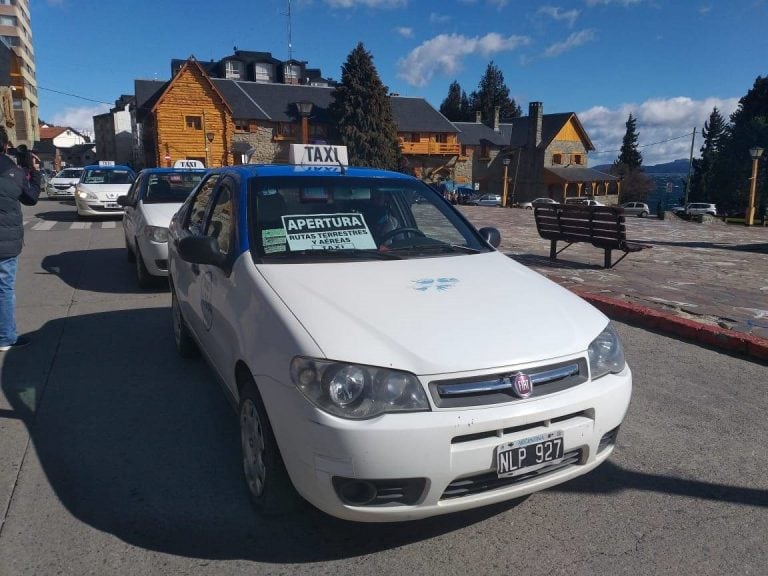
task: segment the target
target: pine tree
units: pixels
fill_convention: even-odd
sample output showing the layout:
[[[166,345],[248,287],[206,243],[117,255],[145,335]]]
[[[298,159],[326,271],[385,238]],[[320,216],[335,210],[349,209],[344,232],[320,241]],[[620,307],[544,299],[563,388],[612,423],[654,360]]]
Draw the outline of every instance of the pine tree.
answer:
[[[496,106],[500,107],[500,121],[507,121],[521,116],[521,110],[514,100],[509,98],[509,88],[505,85],[503,73],[492,61],[488,65],[485,72],[478,85],[478,90],[472,93],[469,98],[469,106],[471,110],[481,110],[482,120],[489,128],[493,126]]]
[[[716,157],[722,147],[727,128],[724,120],[716,106],[709,117],[702,130],[702,135],[704,142],[700,149],[701,158],[693,161],[693,172],[691,181],[690,200],[714,201],[715,192],[712,186],[712,171]]]
[[[397,170],[403,165],[397,134],[397,128],[393,116],[387,87],[383,85],[373,63],[373,58],[360,42],[349,55],[343,67],[340,84],[332,91],[332,100],[328,109],[329,115],[335,125],[342,143],[347,146],[350,163],[355,165]]]
[[[443,101],[440,107],[440,112],[449,120],[453,122],[459,122],[467,120],[468,99],[466,93],[461,88],[458,82],[454,80],[449,87],[448,93],[447,97]]]
[[[624,165],[631,170],[640,168],[642,164],[642,156],[638,149],[638,135],[636,129],[636,121],[631,112],[625,125],[626,129],[619,155],[616,164]]]

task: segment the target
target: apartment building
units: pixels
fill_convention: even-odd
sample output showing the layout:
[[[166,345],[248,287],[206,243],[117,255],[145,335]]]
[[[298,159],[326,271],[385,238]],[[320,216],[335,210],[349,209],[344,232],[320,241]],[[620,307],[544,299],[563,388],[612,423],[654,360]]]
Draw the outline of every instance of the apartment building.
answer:
[[[12,55],[10,65],[10,85],[12,93],[12,105],[13,113],[6,118],[6,122],[12,122],[16,137],[15,144],[25,144],[31,148],[39,138],[38,115],[38,97],[33,44],[30,19],[29,0],[0,0],[0,40],[11,49]]]

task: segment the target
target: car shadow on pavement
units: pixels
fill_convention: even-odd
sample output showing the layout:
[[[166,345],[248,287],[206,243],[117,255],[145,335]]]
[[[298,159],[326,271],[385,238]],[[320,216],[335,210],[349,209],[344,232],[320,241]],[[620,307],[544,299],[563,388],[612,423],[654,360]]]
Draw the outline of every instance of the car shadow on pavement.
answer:
[[[543,267],[555,269],[584,269],[603,270],[603,264],[591,264],[562,259],[559,255],[557,259],[553,260],[546,256],[527,253],[519,253],[510,252],[505,254],[517,262],[531,268],[541,268]],[[598,258],[603,258],[602,252],[599,252]]]
[[[57,518],[70,514],[83,523],[137,547],[191,558],[212,559],[248,559],[262,562],[301,563],[357,557],[450,533],[507,512],[525,500],[521,499],[468,512],[407,523],[361,524],[334,519],[307,505],[298,513],[276,517],[259,517],[251,506],[242,476],[237,418],[203,360],[183,360],[175,353],[169,309],[156,308],[91,314],[54,320],[37,330],[32,347],[7,353],[2,368],[2,390],[12,409],[0,412],[0,418],[19,419],[27,425],[36,456],[26,458],[4,536],[33,541]]]
[[[644,240],[644,243],[656,245],[661,245],[688,248],[714,249],[727,250],[768,254],[768,242],[764,243],[739,244],[712,242],[700,242],[696,241],[684,242],[649,240]]]
[[[48,210],[44,212],[39,212],[34,215],[37,218],[44,221],[65,222],[74,222],[79,219],[75,210],[70,209],[68,210]],[[67,204],[63,201],[59,201],[60,204],[65,205]],[[71,205],[75,205],[73,201]]]
[[[139,293],[168,292],[167,280],[159,277],[154,288],[142,289],[137,286],[135,265],[127,261],[127,250],[118,248],[99,248],[65,252],[47,256],[42,261],[41,266],[46,273],[56,275],[69,286],[78,290],[100,293],[117,293],[124,294],[128,292]],[[125,277],[124,281],[116,282],[115,278]],[[83,266],[83,262],[88,262],[88,269]],[[84,251],[91,253],[84,258]]]

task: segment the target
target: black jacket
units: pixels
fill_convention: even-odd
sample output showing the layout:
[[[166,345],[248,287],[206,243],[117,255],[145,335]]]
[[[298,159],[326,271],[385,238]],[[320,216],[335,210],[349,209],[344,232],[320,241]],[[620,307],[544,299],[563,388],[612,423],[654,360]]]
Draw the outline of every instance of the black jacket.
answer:
[[[26,205],[33,205],[37,202],[40,191],[40,171],[28,171],[17,166],[11,158],[4,154],[0,153],[0,259],[18,256],[22,250],[23,240],[23,220],[20,202]]]

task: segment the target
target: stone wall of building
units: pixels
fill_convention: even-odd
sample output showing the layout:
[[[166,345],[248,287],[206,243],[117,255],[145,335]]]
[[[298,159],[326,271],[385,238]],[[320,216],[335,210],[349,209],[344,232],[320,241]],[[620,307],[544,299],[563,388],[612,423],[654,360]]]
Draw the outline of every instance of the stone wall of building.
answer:
[[[267,164],[283,162],[287,161],[288,141],[274,140],[275,130],[273,125],[266,123],[256,125],[256,131],[246,132],[236,132],[233,139],[235,143],[243,143],[256,150],[250,158],[251,163],[260,163]]]

